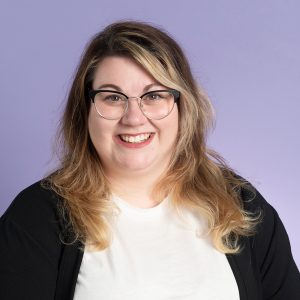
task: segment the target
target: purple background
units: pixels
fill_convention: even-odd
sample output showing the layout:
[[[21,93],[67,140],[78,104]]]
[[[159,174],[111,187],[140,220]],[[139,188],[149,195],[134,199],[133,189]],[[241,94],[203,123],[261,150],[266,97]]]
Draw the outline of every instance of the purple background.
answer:
[[[0,6],[0,84],[1,118],[0,135],[1,140],[0,171],[0,213],[2,213],[19,191],[40,178],[56,164],[51,153],[55,130],[72,77],[80,55],[89,38],[110,22],[121,19],[138,19],[160,25],[173,35],[183,47],[189,57],[194,74],[210,95],[217,112],[217,125],[209,140],[210,145],[222,154],[231,166],[252,182],[279,213],[289,234],[296,263],[300,267],[300,248],[299,187],[300,183],[299,168],[300,139],[299,130],[300,98],[300,1],[275,1],[226,1],[188,1],[178,4],[174,1],[142,1],[24,1],[2,0]]]

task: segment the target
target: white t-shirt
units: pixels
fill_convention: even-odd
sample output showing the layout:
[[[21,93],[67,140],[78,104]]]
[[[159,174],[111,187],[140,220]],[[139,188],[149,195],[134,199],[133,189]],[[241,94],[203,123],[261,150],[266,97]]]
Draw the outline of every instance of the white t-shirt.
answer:
[[[210,300],[234,300],[239,299],[238,287],[226,256],[214,249],[208,238],[200,237],[197,233],[205,223],[188,211],[184,211],[185,221],[178,217],[176,213],[172,210],[168,198],[155,207],[146,209],[133,206],[114,195],[113,199],[121,211],[113,224],[113,238],[111,246],[103,251],[91,252],[85,251],[76,286],[74,300],[166,300],[197,300],[201,299]]]

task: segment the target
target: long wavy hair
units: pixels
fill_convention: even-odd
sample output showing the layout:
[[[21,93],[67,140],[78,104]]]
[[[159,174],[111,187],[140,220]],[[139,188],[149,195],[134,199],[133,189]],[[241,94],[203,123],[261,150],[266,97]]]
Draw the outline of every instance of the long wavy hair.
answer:
[[[159,199],[164,195],[171,195],[172,203],[178,212],[184,207],[190,208],[207,221],[209,234],[215,248],[224,253],[237,253],[240,249],[239,237],[253,234],[258,217],[245,211],[240,197],[240,188],[247,184],[233,173],[217,153],[207,148],[206,137],[209,130],[213,125],[213,111],[209,99],[193,78],[188,61],[179,45],[163,30],[145,23],[133,21],[112,23],[92,38],[81,59],[72,84],[60,126],[59,136],[60,162],[59,168],[45,179],[44,184],[54,190],[63,200],[60,211],[62,215],[75,234],[75,239],[97,250],[105,249],[111,244],[111,230],[109,216],[114,214],[114,207],[110,200],[110,189],[99,158],[90,138],[88,128],[88,116],[91,102],[88,96],[88,89],[91,88],[96,68],[104,57],[112,55],[122,55],[133,59],[149,72],[155,79],[163,85],[180,91],[179,110],[179,128],[177,142],[166,175],[158,182],[152,194]]]

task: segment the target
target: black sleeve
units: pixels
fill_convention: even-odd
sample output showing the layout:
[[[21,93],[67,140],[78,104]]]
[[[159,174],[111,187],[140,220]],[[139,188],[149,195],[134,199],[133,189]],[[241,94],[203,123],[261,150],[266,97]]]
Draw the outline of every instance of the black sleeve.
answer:
[[[0,218],[0,300],[54,300],[60,253],[59,228],[56,213],[56,203],[49,192],[40,187],[39,182],[20,193],[13,202],[4,215]]]
[[[259,201],[262,208],[262,222],[259,224],[257,233],[253,240],[253,249],[259,271],[260,280],[262,284],[263,294],[263,299],[282,300],[300,300],[300,275],[296,265],[292,256],[290,244],[288,236],[283,224],[275,209],[263,199],[263,197],[257,192],[256,198]]]

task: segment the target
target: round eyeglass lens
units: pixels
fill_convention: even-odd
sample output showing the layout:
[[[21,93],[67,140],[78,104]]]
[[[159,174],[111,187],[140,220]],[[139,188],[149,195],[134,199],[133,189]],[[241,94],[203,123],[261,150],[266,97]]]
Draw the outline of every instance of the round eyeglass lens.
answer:
[[[141,109],[145,115],[146,116],[151,119],[161,119],[167,116],[172,110],[174,106],[175,101],[174,100],[174,96],[171,92],[167,91],[153,91],[155,92],[148,93],[141,98]]]
[[[109,92],[100,92],[95,95],[94,101],[97,112],[103,117],[107,119],[111,119],[113,120],[121,118],[126,110],[127,100],[125,96],[121,94],[107,91]]]

